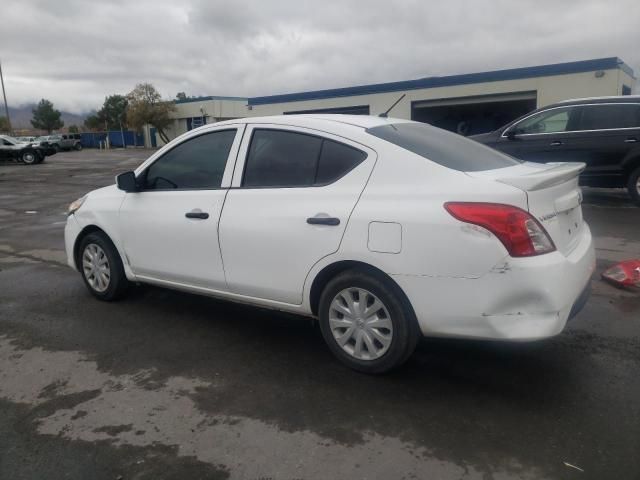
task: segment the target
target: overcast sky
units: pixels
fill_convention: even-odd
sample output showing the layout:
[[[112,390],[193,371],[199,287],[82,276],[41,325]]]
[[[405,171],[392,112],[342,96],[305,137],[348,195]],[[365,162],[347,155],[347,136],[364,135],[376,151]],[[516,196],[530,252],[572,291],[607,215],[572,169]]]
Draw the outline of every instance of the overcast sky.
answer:
[[[77,113],[100,107],[106,94],[129,92],[138,82],[152,82],[167,99],[182,91],[190,95],[256,96],[496,69],[618,56],[640,74],[640,0],[577,0],[413,1],[344,0],[334,1],[274,0],[239,1],[201,0],[103,0],[92,2],[77,0],[1,0],[0,52],[9,104],[15,106],[48,97],[58,108]]]

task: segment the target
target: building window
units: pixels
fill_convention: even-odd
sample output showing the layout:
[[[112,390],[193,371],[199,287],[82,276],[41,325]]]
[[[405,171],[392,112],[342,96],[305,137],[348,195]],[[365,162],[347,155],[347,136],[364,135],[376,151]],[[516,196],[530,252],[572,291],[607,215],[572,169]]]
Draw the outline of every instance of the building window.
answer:
[[[631,95],[631,87],[627,85],[623,85],[622,88],[622,95]]]

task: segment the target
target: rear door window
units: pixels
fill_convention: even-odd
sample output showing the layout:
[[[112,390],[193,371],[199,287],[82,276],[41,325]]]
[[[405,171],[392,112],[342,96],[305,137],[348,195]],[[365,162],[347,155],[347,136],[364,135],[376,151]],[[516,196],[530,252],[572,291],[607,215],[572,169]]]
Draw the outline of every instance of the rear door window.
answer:
[[[253,134],[246,161],[242,186],[247,188],[282,187],[304,187],[324,185],[332,183],[345,175],[365,159],[367,155],[358,149],[321,137],[292,131],[265,129],[256,129]]]
[[[329,184],[339,179],[366,159],[367,155],[363,152],[355,148],[329,140],[325,139],[321,150],[315,183],[318,184]]]
[[[384,125],[367,129],[367,133],[382,139],[448,168],[460,171],[481,171],[502,168],[520,164],[521,162],[511,157],[463,136],[425,124],[415,122]]]
[[[586,105],[581,108],[581,115],[579,125],[579,130],[598,130],[609,129],[632,128],[640,128],[640,105],[636,104],[604,104],[600,105]]]

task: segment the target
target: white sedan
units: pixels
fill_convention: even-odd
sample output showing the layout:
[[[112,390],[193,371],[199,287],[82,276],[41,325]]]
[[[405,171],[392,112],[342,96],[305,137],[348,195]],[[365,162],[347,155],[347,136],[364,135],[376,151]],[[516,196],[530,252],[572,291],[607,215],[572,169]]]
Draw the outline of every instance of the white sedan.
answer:
[[[421,335],[513,340],[534,340],[557,335],[585,303],[595,262],[591,233],[582,216],[578,177],[584,163],[544,164],[524,163],[460,136],[417,122],[366,116],[330,115],[300,115],[231,120],[201,127],[177,138],[149,158],[137,170],[117,176],[117,184],[93,191],[70,205],[65,237],[69,265],[80,272],[89,291],[100,300],[114,300],[122,296],[132,282],[147,283],[315,317],[330,349],[344,364],[361,371],[379,374],[399,365],[409,357]]]

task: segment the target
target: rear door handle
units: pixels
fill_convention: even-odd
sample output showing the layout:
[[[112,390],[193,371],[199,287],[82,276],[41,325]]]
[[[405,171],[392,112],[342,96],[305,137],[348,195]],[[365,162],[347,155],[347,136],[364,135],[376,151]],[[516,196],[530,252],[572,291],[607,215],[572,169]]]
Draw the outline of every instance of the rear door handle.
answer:
[[[626,143],[636,143],[638,141],[636,137],[629,137],[623,141]]]
[[[209,214],[205,212],[194,210],[195,211],[187,212],[185,215],[186,218],[195,219],[207,219],[209,218]]]
[[[562,145],[562,142],[560,141],[552,141],[550,144],[550,146],[558,146]]]
[[[333,217],[311,217],[306,220],[308,224],[313,225],[321,225],[336,226],[340,224],[340,219]]]

